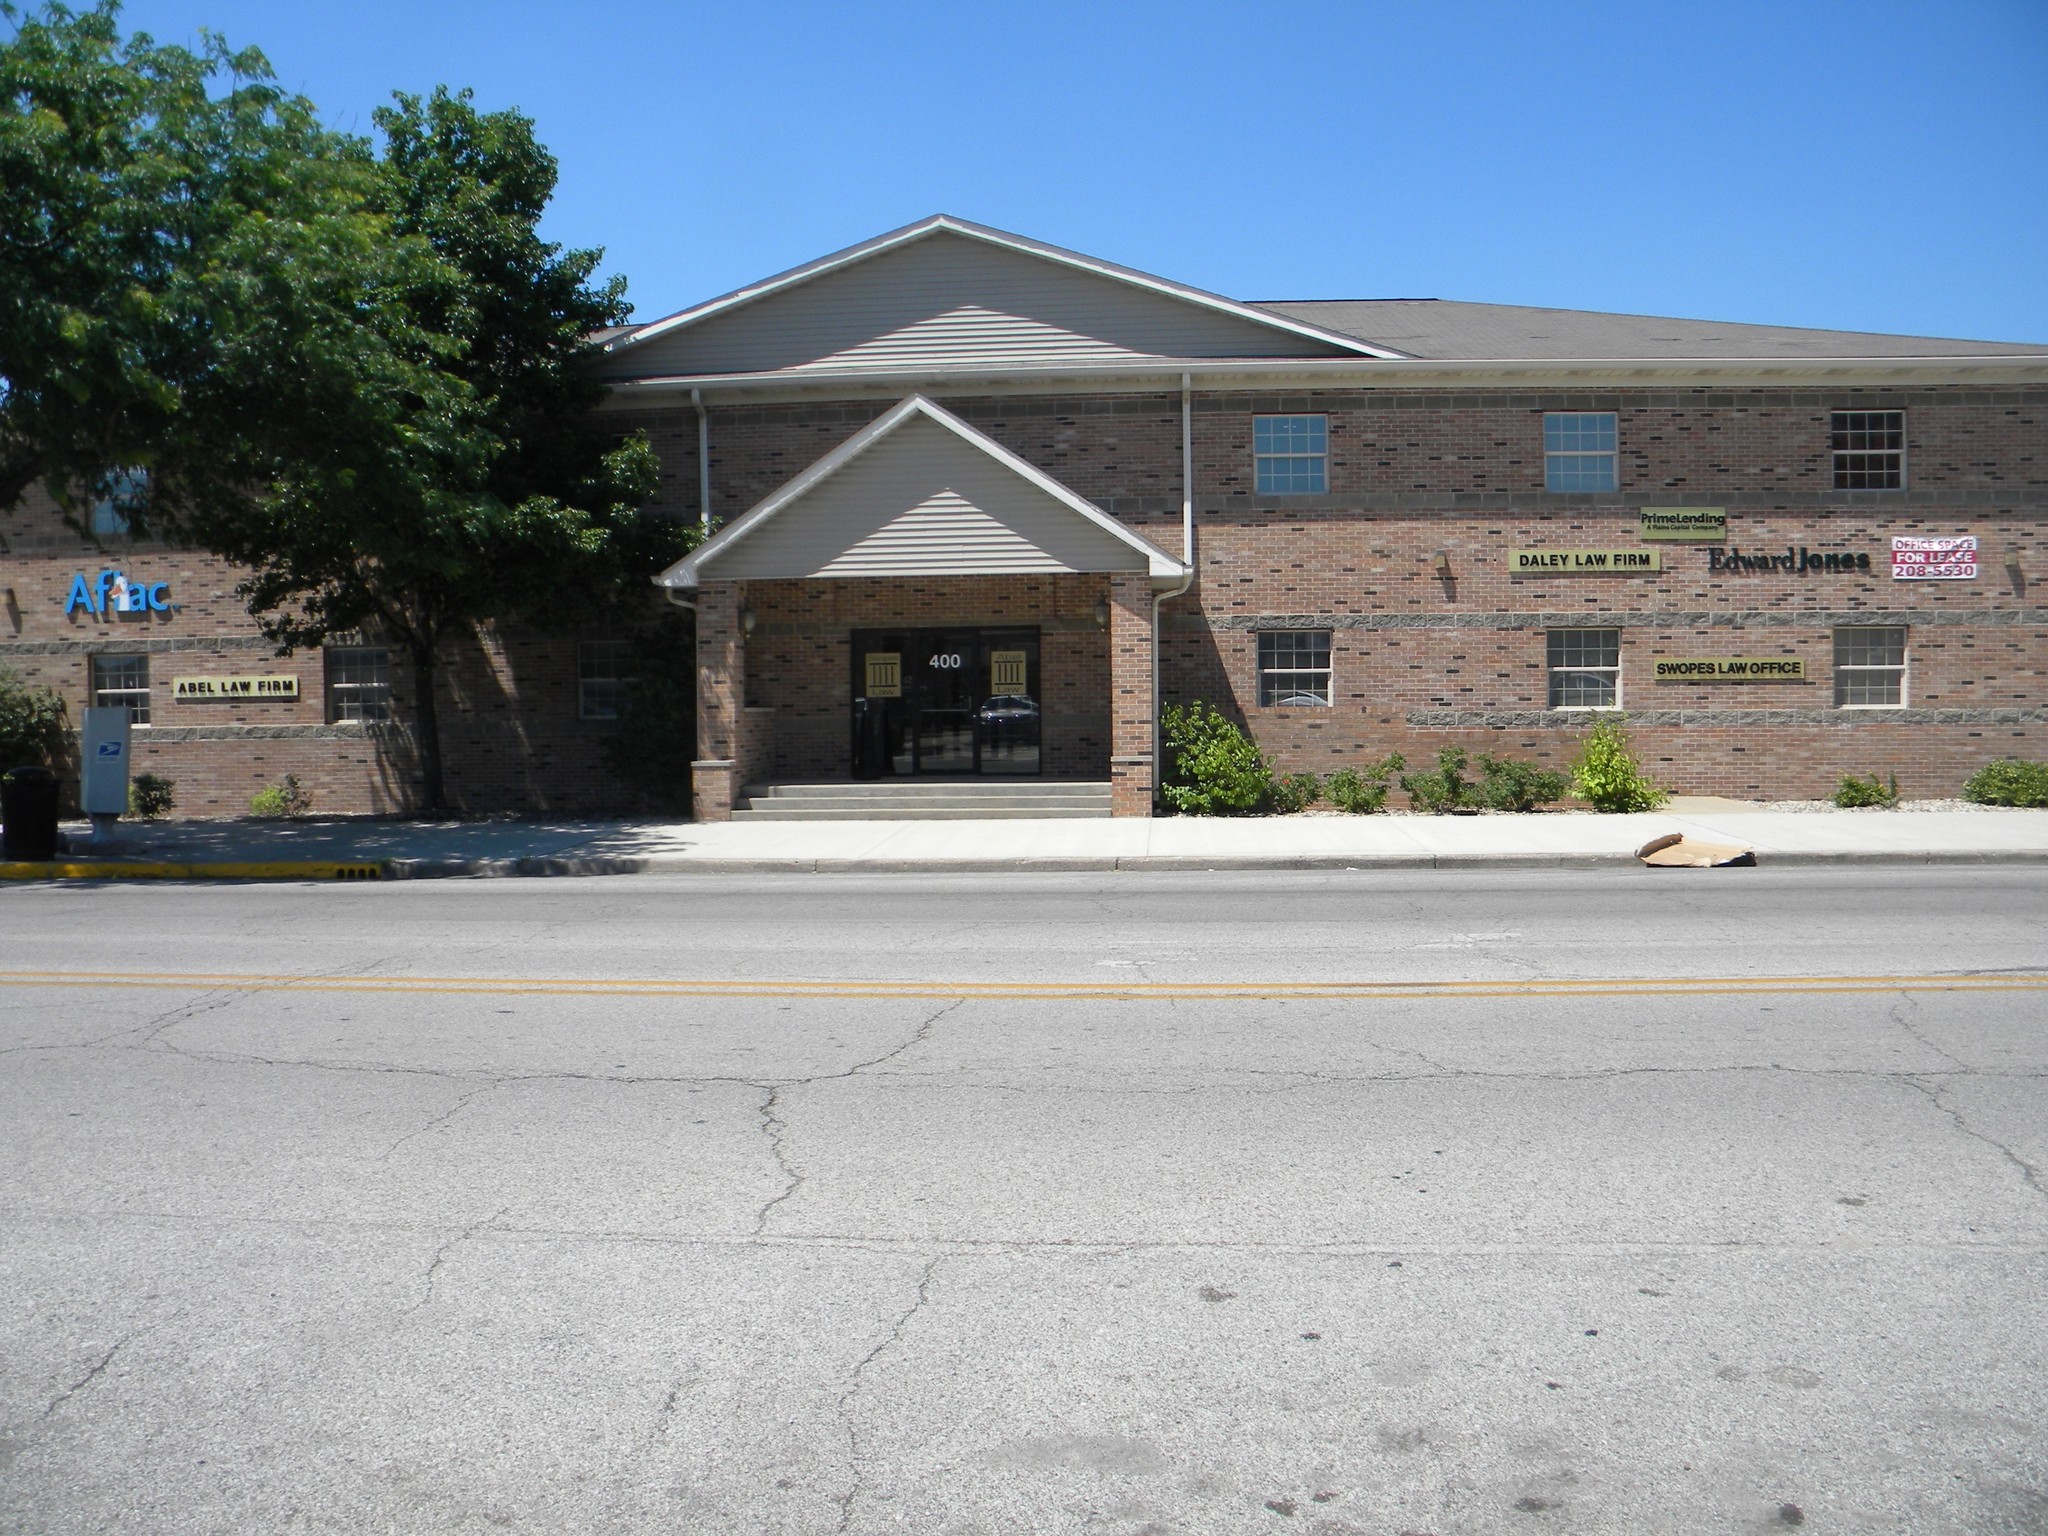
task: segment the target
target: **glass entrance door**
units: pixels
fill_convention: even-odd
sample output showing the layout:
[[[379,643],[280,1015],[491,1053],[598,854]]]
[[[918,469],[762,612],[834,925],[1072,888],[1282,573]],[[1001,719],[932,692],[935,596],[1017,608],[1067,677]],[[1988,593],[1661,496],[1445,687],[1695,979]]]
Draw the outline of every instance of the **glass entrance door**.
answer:
[[[1035,629],[933,629],[854,632],[852,636],[853,772],[859,778],[919,775],[1035,775],[1041,771],[1039,636]]]

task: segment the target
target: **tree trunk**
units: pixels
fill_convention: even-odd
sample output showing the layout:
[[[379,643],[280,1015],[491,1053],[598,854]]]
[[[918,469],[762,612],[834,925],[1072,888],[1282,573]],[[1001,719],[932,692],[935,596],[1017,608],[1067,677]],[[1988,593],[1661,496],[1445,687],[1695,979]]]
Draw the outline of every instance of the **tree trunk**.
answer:
[[[413,666],[416,746],[422,778],[423,811],[430,815],[442,815],[446,809],[442,756],[435,693],[436,672],[434,644],[429,643],[409,645]]]

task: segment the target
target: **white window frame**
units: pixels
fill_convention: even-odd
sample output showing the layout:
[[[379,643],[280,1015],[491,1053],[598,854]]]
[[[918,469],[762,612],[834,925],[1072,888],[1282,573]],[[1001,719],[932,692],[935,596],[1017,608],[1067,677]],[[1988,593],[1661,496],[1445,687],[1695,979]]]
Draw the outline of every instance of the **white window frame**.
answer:
[[[1613,712],[1623,709],[1623,679],[1621,629],[1610,626],[1575,626],[1546,630],[1545,637],[1546,709],[1575,712]],[[1615,662],[1611,665],[1588,665],[1582,661],[1561,663],[1555,659],[1560,643],[1571,637],[1613,636]],[[1611,678],[1612,702],[1595,704],[1557,702],[1559,679],[1567,675]]]
[[[148,653],[96,653],[89,656],[88,669],[89,700],[94,708],[127,707],[132,727],[145,728],[151,724],[151,687],[149,657]],[[117,664],[139,667],[139,682],[131,681],[125,685],[112,685],[102,681],[102,668]]]
[[[383,646],[352,644],[327,646],[323,650],[323,679],[328,723],[383,723],[392,718],[390,649]],[[382,678],[339,677],[336,673],[342,668],[365,664],[376,667],[374,662],[359,662],[357,658],[381,657]]]
[[[577,650],[578,676],[577,680],[578,718],[587,721],[614,721],[622,717],[624,701],[624,691],[635,679],[621,668],[630,662],[631,645],[624,641],[598,640],[579,642]],[[612,704],[608,709],[600,704],[594,704],[590,687],[594,683],[609,685],[614,691]],[[609,671],[592,672],[593,652],[612,651]]]
[[[1543,413],[1544,487],[1545,494],[1613,494],[1619,491],[1619,434],[1618,411],[1548,411]],[[1551,449],[1552,424],[1596,418],[1608,422],[1608,434],[1613,446],[1603,449]],[[1606,461],[1608,484],[1603,487],[1566,486],[1553,484],[1553,471],[1579,467],[1597,461]]]
[[[1905,708],[1909,706],[1910,661],[1911,657],[1909,626],[1844,625],[1833,629],[1833,681],[1835,708],[1849,710],[1880,710]],[[1899,663],[1845,663],[1840,660],[1844,637],[1851,633],[1873,633],[1898,636]],[[1897,676],[1898,696],[1895,701],[1873,702],[1869,701],[1851,702],[1844,698],[1844,684],[1852,678],[1866,679],[1885,675]]]
[[[1258,706],[1264,708],[1333,707],[1334,696],[1333,631],[1328,629],[1282,629],[1255,631]],[[1304,639],[1321,642],[1322,666],[1269,665],[1268,641]],[[1320,679],[1320,695],[1312,704],[1298,695],[1318,693],[1315,680]],[[1297,654],[1273,659],[1299,662],[1301,658],[1297,647],[1288,647]],[[1312,645],[1307,655],[1312,659],[1315,653]]]
[[[1845,492],[1880,491],[1903,491],[1907,486],[1907,455],[1906,412],[1902,409],[1884,409],[1847,408],[1831,410],[1829,431],[1833,490]],[[1844,448],[1835,445],[1839,436],[1860,431],[1868,433],[1869,426],[1853,427],[1840,425],[1841,419],[1850,417],[1896,417],[1899,445],[1897,449]],[[1867,464],[1860,470],[1849,470],[1844,461],[1851,458],[1895,457],[1897,462],[1897,484],[1882,486],[1847,486],[1842,483],[1845,475],[1869,472]]]
[[[1329,483],[1328,466],[1328,415],[1324,413],[1255,414],[1253,421],[1254,470],[1255,494],[1263,496],[1310,495],[1327,495]],[[1322,447],[1315,450],[1262,451],[1260,445],[1261,429],[1272,430],[1272,423],[1315,423],[1309,431],[1319,436]],[[1284,470],[1290,473],[1299,465],[1312,469],[1317,483],[1313,486],[1276,486],[1268,482],[1268,471]]]

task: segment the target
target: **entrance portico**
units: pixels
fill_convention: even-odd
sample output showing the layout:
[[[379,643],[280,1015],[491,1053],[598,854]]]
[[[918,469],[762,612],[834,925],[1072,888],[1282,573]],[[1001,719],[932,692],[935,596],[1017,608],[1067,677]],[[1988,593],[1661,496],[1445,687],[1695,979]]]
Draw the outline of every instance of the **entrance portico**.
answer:
[[[1183,584],[1183,564],[929,400],[913,395],[737,520],[660,578],[663,585],[697,594],[699,673],[695,811],[700,820],[726,820],[744,787],[761,779],[980,775],[1109,780],[1115,815],[1149,815],[1153,796],[1153,596]]]

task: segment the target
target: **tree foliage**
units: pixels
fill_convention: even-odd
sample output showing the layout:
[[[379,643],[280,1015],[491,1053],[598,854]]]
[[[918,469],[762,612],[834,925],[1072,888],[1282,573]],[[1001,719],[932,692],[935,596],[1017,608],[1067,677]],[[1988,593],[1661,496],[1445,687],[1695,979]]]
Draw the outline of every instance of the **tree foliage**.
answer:
[[[226,486],[241,490],[239,447],[287,412],[307,312],[328,289],[318,278],[349,252],[375,249],[375,222],[365,204],[369,163],[361,147],[321,127],[310,103],[278,90],[261,55],[208,35],[200,52],[121,35],[114,3],[79,14],[55,4],[29,15],[0,0],[0,20],[13,29],[0,45],[0,512],[42,480],[71,508],[100,493],[120,468],[148,467],[153,502],[192,505]]]
[[[623,279],[594,282],[600,250],[563,250],[537,233],[558,169],[518,111],[479,112],[468,92],[403,95],[375,114],[378,144],[323,129],[310,103],[277,90],[262,57],[209,35],[199,53],[121,35],[114,3],[80,14],[52,4],[29,16],[0,0],[12,32],[0,53],[0,510],[40,478],[77,509],[131,466],[148,469],[148,506],[129,508],[133,520],[246,567],[242,594],[267,634],[288,649],[363,628],[396,645],[411,663],[418,759],[429,809],[445,801],[434,684],[444,646],[476,624],[506,619],[570,622],[620,598],[688,548],[689,525],[642,515],[657,473],[650,445],[606,430],[587,358],[591,333],[626,319]]]

